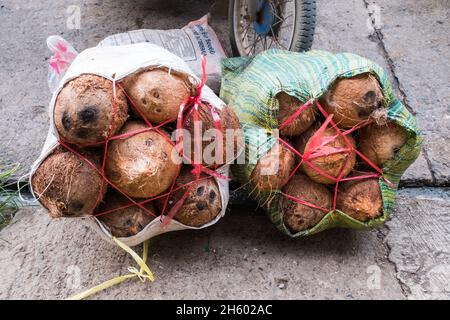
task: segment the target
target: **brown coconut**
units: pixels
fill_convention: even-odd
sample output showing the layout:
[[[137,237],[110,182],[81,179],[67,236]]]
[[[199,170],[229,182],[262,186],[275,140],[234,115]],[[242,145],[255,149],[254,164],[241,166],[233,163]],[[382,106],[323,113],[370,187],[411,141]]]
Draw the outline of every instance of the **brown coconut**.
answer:
[[[106,172],[107,177],[122,191],[131,197],[142,198],[149,198],[157,195],[165,191],[172,183],[176,176],[180,166],[177,162],[175,149],[169,141],[160,133],[154,130],[151,130],[125,138],[112,141],[109,146],[107,155]],[[124,134],[143,129],[148,128],[144,122],[140,121],[128,121],[119,134]]]
[[[343,78],[337,79],[328,91],[321,97],[320,101],[323,107],[328,114],[334,114],[333,121],[341,128],[351,128],[360,123],[372,117],[376,119],[385,116],[386,110],[384,107],[384,97],[378,80],[371,73],[364,73],[351,78]]]
[[[359,151],[378,167],[381,168],[386,161],[393,159],[395,154],[407,141],[407,132],[400,126],[392,122],[388,122],[387,124],[383,125],[372,124],[361,129],[359,137]]]
[[[107,226],[110,230],[112,235],[116,237],[129,237],[137,234],[145,228],[155,217],[138,206],[134,205],[119,210],[100,215],[97,218]],[[106,196],[105,199],[99,209],[99,213],[105,212],[128,205],[132,202],[119,193],[111,190]],[[143,205],[144,207],[154,214],[157,215],[154,205],[150,202]]]
[[[315,132],[320,128],[322,124],[320,122],[316,122],[310,126],[306,131],[299,135],[294,137],[293,140],[293,145],[296,149],[298,151],[302,154],[304,153],[306,145]]]
[[[301,134],[307,130],[311,126],[315,120],[317,106],[311,105],[304,110],[300,115],[293,119],[291,123],[284,127],[280,131],[280,136],[292,136]],[[279,111],[277,116],[278,124],[280,125],[284,123],[288,118],[300,108],[303,104],[300,100],[283,92],[281,92],[276,95],[279,103]]]
[[[92,214],[96,206],[102,200],[107,189],[107,184],[97,171],[77,157],[77,156],[59,146],[55,151],[48,156],[39,166],[33,175],[31,181],[34,194],[38,198],[40,203],[49,211],[49,215],[53,218],[66,217],[77,217]],[[86,158],[96,165],[100,165],[100,157],[92,152],[83,154]]]
[[[337,209],[345,213],[355,219],[364,222],[373,219],[382,215],[383,211],[383,206],[381,193],[378,179],[367,179],[363,180],[347,181],[343,183],[338,191],[337,202]]]
[[[344,167],[342,177],[346,176],[351,172],[355,165],[356,161],[356,155],[354,151],[349,152],[345,152],[326,155],[308,160],[314,167],[331,176],[337,178]],[[325,184],[334,184],[336,181],[324,176],[306,163],[301,165],[301,169],[314,181]],[[314,130],[309,130],[302,136],[297,139],[295,144],[298,151],[303,154],[309,149],[312,137],[318,125],[313,128]],[[325,148],[347,148],[349,147],[344,137],[340,136],[325,144]],[[323,138],[332,137],[337,134],[336,130],[332,128],[326,128],[323,133]],[[355,142],[351,135],[347,135],[347,138],[353,147],[355,146]]]
[[[321,207],[322,208],[331,210],[333,202],[333,197],[330,191],[325,186],[315,182],[303,174],[296,174],[286,186],[284,187],[283,192],[298,199]],[[294,233],[312,228],[326,215],[325,211],[302,204],[290,199],[283,197],[281,201],[281,210],[284,224]]]
[[[179,110],[180,105],[190,96],[194,94],[195,90],[187,75],[173,70],[169,71],[166,67],[142,71],[124,78],[123,84],[126,91],[132,101],[149,121],[156,124],[159,124],[168,120],[172,119],[176,120]]]
[[[221,126],[223,138],[222,143],[223,149],[222,158],[215,154],[219,149],[215,146],[214,137],[208,137],[205,133],[209,130],[216,129],[212,115],[210,111],[204,103],[199,104],[199,121],[201,124],[202,154],[201,158],[203,166],[211,167],[228,163],[238,156],[244,145],[242,132],[239,120],[236,114],[230,107],[226,106],[221,110],[216,109],[221,121]],[[189,158],[193,161],[197,159],[195,153],[195,143],[196,139],[195,137],[193,115],[187,119],[185,129],[189,131],[191,138],[191,153]]]
[[[250,179],[257,190],[266,190],[270,191],[282,188],[288,181],[288,179],[295,166],[295,154],[283,144],[276,142],[270,151],[260,159],[258,161],[255,168],[251,174]]]
[[[222,201],[218,185],[214,178],[210,178],[201,180],[178,190],[171,194],[166,208],[165,213],[168,213],[173,206],[181,199],[185,192],[191,188],[186,198],[174,217],[178,221],[188,226],[199,227],[208,223],[214,220],[222,210]],[[195,180],[195,176],[188,170],[184,168],[177,180],[176,187],[179,187]],[[156,203],[159,210],[162,211],[166,198],[156,199]],[[201,178],[205,177],[203,174]]]
[[[59,135],[64,141],[82,146],[88,144],[98,143],[106,140],[112,125],[111,135],[115,135],[122,127],[128,116],[128,107],[125,94],[121,89],[116,90],[116,113],[114,117],[114,105],[113,86],[112,81],[102,77],[90,74],[84,74],[72,80],[65,85],[58,95],[55,103],[53,119]]]

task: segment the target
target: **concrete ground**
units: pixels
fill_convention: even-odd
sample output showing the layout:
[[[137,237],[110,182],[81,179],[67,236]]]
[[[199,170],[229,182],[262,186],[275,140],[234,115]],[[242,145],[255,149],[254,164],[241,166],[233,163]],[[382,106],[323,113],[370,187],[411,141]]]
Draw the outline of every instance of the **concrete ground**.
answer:
[[[146,285],[133,280],[99,294],[95,298],[121,299],[132,298],[230,298],[234,299],[257,298],[326,298],[361,299],[450,298],[450,189],[449,145],[446,140],[450,133],[450,35],[450,0],[374,0],[318,1],[317,30],[314,45],[317,49],[354,52],[372,59],[388,70],[399,95],[410,110],[415,113],[425,136],[423,151],[416,162],[404,176],[396,210],[383,228],[371,231],[333,230],[305,239],[288,239],[277,231],[263,215],[255,213],[253,208],[231,208],[225,218],[209,230],[168,234],[152,240],[150,265],[155,272],[156,282]],[[48,52],[44,41],[49,34],[60,34],[80,50],[93,46],[110,34],[138,28],[177,28],[211,10],[213,14],[212,25],[229,51],[227,22],[223,3],[210,9],[213,1],[138,0],[130,1],[70,1],[64,0],[32,2],[20,0],[0,2],[0,27],[4,31],[0,44],[0,105],[2,134],[0,140],[2,164],[20,163],[21,167],[15,178],[23,174],[39,153],[48,128],[47,105],[50,97],[46,81]],[[51,221],[41,209],[32,207],[19,210],[11,225],[0,232],[0,299],[23,298],[64,298],[117,275],[126,273],[133,261],[119,249],[104,242],[77,220]],[[81,30],[67,29],[68,7],[77,4],[81,10]]]

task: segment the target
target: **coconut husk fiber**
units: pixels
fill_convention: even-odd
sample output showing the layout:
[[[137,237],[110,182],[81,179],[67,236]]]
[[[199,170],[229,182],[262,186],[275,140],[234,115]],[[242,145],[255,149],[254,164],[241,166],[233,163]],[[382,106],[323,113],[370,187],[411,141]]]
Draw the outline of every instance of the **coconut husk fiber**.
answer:
[[[66,150],[62,147],[57,147],[54,151],[45,158],[34,173],[31,180],[33,191],[41,204],[49,211],[49,215],[53,218],[68,217],[78,217],[92,214],[98,203],[102,200],[107,189],[107,184],[101,176],[96,170],[80,159],[74,154]],[[82,155],[96,165],[100,165],[100,156],[92,152],[86,152]]]
[[[406,142],[408,137],[406,131],[401,127],[392,122],[389,122],[384,125],[379,125],[374,123],[360,129],[359,138],[359,151],[371,161],[375,165],[380,168],[387,161],[393,159],[395,154]]]
[[[138,72],[127,77],[123,80],[123,84],[126,91],[130,98],[136,106],[151,123],[158,124],[167,121],[171,119],[176,120],[181,105],[186,99],[195,94],[196,89],[189,80],[188,75],[172,70],[169,71],[167,68],[156,68]]]
[[[164,132],[151,130],[128,137],[111,141],[108,149],[106,163],[106,176],[122,191],[131,197],[142,198],[149,198],[157,195],[169,188],[176,176],[180,167],[175,149],[168,139]],[[135,131],[149,128],[143,121],[137,120],[127,122],[119,134],[126,134]]]
[[[332,193],[323,185],[315,182],[305,175],[297,173],[283,189],[283,192],[298,199],[312,204],[328,210],[331,210],[333,199]],[[328,212],[302,204],[290,199],[283,197],[281,201],[281,207],[283,221],[286,226],[294,233],[314,227]]]
[[[211,111],[208,108],[205,103],[200,103],[198,110],[199,120],[201,123],[202,166],[211,167],[221,165],[228,163],[237,157],[244,145],[242,132],[239,120],[235,113],[230,107],[226,106],[221,110],[217,109],[216,110],[220,118],[222,133],[222,140],[223,152],[221,158],[216,152],[219,150],[218,145],[215,141],[215,136],[209,137],[206,133],[216,129]],[[189,131],[191,139],[191,159],[196,160],[198,156],[195,155],[195,146],[196,142],[194,130],[194,121],[192,116],[186,120],[185,129]]]
[[[292,122],[285,126],[280,130],[280,136],[290,136],[299,135],[306,131],[314,122],[316,117],[317,109],[316,105],[311,105],[298,115]],[[283,92],[281,92],[276,95],[279,103],[279,109],[278,113],[277,118],[279,125],[283,124],[288,118],[300,108],[303,104],[300,100]]]
[[[251,184],[256,190],[269,191],[280,189],[286,184],[291,173],[293,171],[296,160],[295,154],[283,144],[276,142],[270,151],[258,160],[257,164],[250,177]]]
[[[99,212],[109,212],[104,214],[100,214],[97,218],[106,226],[108,227],[114,237],[128,237],[136,235],[146,227],[150,222],[156,218],[138,206],[134,205],[111,212],[108,211],[126,206],[130,204],[130,200],[119,193],[115,191],[109,191],[99,208]],[[150,202],[143,205],[144,207],[157,216],[158,215],[152,202]]]
[[[386,111],[385,107],[383,94],[379,83],[375,76],[369,73],[364,73],[350,78],[340,78],[336,80],[328,91],[321,97],[320,101],[323,107],[328,114],[334,114],[333,120],[339,128],[351,128],[372,117],[377,119],[386,115]]]
[[[108,134],[115,135],[122,127],[128,116],[128,107],[126,97],[123,91],[119,89],[116,90],[116,114],[114,114],[114,104],[113,85],[112,81],[96,75],[88,74],[83,74],[67,83],[61,90],[56,99],[54,110],[53,118],[56,129],[59,135],[63,141],[81,146],[103,142],[108,138]]]
[[[364,222],[380,216],[383,214],[383,203],[378,179],[367,179],[361,180],[347,181],[343,182],[338,191],[337,202],[337,209],[345,213],[355,219]]]
[[[191,185],[179,189],[170,195],[166,211],[167,212],[181,199],[186,191],[190,190],[186,198],[174,217],[178,221],[188,226],[199,227],[212,221],[218,216],[222,209],[222,201],[218,185],[214,178],[203,179],[206,175],[201,175],[199,181],[195,182]],[[180,187],[195,180],[195,176],[186,168],[184,168],[177,180],[175,187]],[[161,198],[156,201],[158,207],[160,211],[163,209],[166,198]]]

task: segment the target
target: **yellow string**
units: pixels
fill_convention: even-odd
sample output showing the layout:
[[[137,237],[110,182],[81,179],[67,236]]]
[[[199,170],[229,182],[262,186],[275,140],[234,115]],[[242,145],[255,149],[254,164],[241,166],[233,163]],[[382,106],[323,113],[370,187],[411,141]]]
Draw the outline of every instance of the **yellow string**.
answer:
[[[133,258],[140,267],[140,270],[134,267],[128,267],[129,274],[113,278],[98,285],[81,293],[68,298],[65,300],[81,300],[122,282],[129,279],[137,277],[143,284],[148,280],[154,282],[154,276],[149,268],[146,263],[148,256],[148,240],[145,241],[143,245],[143,256],[142,258],[133,250],[128,246],[113,236],[113,241],[120,247],[133,257]]]

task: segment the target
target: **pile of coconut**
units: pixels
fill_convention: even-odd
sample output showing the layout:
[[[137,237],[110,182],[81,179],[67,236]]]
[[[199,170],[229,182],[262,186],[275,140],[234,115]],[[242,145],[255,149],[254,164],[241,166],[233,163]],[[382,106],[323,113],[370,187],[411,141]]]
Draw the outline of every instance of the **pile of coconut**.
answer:
[[[199,87],[190,80],[189,75],[162,67],[156,67],[139,70],[116,82],[95,74],[81,74],[66,83],[56,97],[52,119],[60,142],[40,163],[31,178],[32,189],[36,197],[47,210],[52,218],[69,217],[96,217],[115,237],[129,237],[137,234],[155,219],[173,219],[186,226],[200,227],[216,219],[224,209],[223,201],[217,179],[226,179],[217,174],[217,169],[236,156],[241,143],[236,135],[231,138],[237,141],[226,141],[228,135],[222,134],[223,146],[233,145],[234,149],[223,148],[222,156],[212,161],[195,161],[198,152],[202,152],[209,145],[203,134],[207,129],[218,128],[224,132],[228,129],[240,129],[239,121],[233,111],[224,105],[219,108],[199,99]],[[173,138],[174,131],[181,128],[200,140],[191,139],[192,152],[189,156],[184,150],[186,140],[181,148]],[[196,127],[194,119],[201,124]],[[180,110],[182,105],[187,107]]]
[[[275,190],[281,190],[280,210],[284,225],[293,233],[310,229],[317,225],[327,213],[337,209],[358,221],[367,222],[383,215],[383,202],[379,182],[384,164],[394,158],[395,153],[407,142],[408,134],[402,127],[387,119],[387,105],[379,82],[373,74],[365,73],[349,78],[338,78],[324,95],[314,102],[305,104],[294,97],[282,92],[276,95],[279,106],[278,119],[280,137],[269,152],[259,160],[250,177],[250,185],[254,193],[270,193]]]

